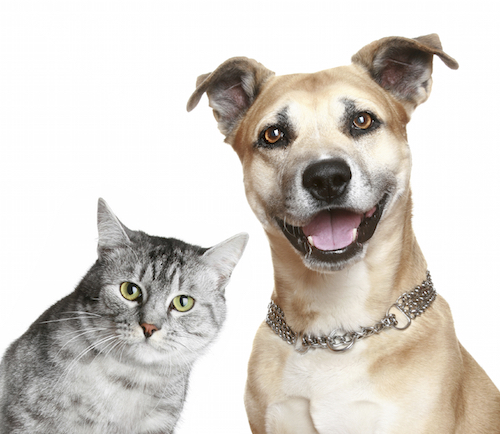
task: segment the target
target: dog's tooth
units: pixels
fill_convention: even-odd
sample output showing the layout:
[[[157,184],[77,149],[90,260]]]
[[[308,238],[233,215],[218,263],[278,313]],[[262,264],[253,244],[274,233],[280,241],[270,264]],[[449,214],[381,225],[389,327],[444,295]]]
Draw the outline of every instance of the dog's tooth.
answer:
[[[312,236],[308,236],[307,239],[309,243],[313,248],[314,246],[314,241]]]
[[[358,228],[354,228],[352,232],[352,237],[353,241],[356,241],[357,237]]]

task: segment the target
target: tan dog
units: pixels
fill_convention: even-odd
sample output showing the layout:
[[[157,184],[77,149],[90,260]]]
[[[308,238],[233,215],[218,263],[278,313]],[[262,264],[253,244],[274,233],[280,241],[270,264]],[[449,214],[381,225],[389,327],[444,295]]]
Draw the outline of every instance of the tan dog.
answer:
[[[187,105],[191,111],[206,91],[220,129],[242,160],[247,199],[266,232],[271,246],[275,276],[275,286],[267,320],[257,332],[249,365],[245,402],[252,433],[365,433],[500,433],[500,393],[484,372],[457,340],[448,304],[434,292],[425,261],[411,228],[410,157],[405,128],[414,109],[430,96],[433,54],[438,56],[450,69],[459,68],[455,60],[443,52],[437,34],[413,39],[390,37],[369,44],[352,57],[352,65],[309,74],[278,76],[260,64],[247,58],[231,58],[210,74],[199,76],[197,88]]]

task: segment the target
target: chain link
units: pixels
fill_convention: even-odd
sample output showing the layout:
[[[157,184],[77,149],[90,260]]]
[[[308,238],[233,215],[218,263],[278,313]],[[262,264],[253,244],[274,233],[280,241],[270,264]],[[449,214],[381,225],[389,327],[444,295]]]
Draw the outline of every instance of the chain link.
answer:
[[[278,305],[271,300],[266,318],[266,322],[275,333],[283,340],[291,345],[295,345],[298,352],[305,353],[311,348],[316,348],[329,349],[336,352],[342,352],[351,349],[357,340],[363,339],[379,333],[389,328],[393,328],[399,330],[404,330],[410,326],[413,319],[423,314],[425,311],[435,299],[437,294],[434,288],[429,271],[427,271],[426,279],[418,286],[408,293],[403,293],[391,307],[387,311],[385,316],[377,323],[370,327],[363,327],[358,331],[354,331],[342,333],[338,330],[334,330],[327,336],[316,336],[300,334],[293,331],[286,323],[284,313]],[[398,310],[405,318],[406,323],[400,326],[395,314],[390,311],[394,309]],[[301,336],[300,345],[296,345]]]
[[[271,301],[268,307],[268,312],[266,318],[267,323],[276,334],[282,339],[288,343],[292,345],[296,343],[297,334],[292,331],[290,327],[286,323],[284,317],[284,313],[278,305]]]

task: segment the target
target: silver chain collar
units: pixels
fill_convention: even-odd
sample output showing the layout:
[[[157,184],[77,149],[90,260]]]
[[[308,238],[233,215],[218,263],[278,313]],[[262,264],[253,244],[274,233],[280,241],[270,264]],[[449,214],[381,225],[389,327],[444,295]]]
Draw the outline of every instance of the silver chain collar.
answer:
[[[408,293],[403,293],[394,304],[389,307],[384,317],[377,323],[371,327],[362,327],[360,331],[343,333],[339,330],[334,330],[327,336],[316,336],[300,334],[295,332],[286,324],[284,312],[271,300],[266,318],[266,322],[275,333],[283,340],[291,345],[295,345],[298,352],[303,353],[307,352],[311,348],[328,348],[333,351],[338,352],[346,351],[352,348],[357,340],[362,339],[379,333],[388,328],[393,328],[399,330],[406,330],[411,324],[412,320],[424,313],[425,311],[435,299],[437,294],[433,286],[430,274],[427,270],[427,277],[421,284]],[[399,326],[395,314],[390,312],[395,309],[405,316],[406,322],[403,326]],[[301,344],[297,346],[297,342],[301,337]]]

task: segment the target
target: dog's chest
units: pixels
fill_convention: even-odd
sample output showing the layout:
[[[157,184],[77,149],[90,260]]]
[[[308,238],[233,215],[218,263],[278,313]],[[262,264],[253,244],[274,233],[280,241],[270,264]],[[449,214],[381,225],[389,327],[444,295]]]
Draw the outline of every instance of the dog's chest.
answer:
[[[397,400],[389,397],[384,397],[371,379],[369,372],[369,361],[360,356],[361,352],[343,353],[333,353],[327,350],[312,350],[306,355],[293,355],[289,360],[284,371],[283,384],[286,394],[290,396],[300,396],[310,399],[310,412],[316,428],[320,434],[333,433],[359,434],[391,432],[388,427],[394,427],[400,409]]]

